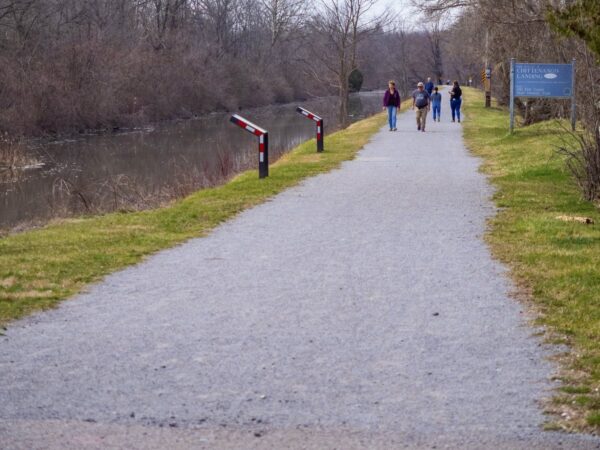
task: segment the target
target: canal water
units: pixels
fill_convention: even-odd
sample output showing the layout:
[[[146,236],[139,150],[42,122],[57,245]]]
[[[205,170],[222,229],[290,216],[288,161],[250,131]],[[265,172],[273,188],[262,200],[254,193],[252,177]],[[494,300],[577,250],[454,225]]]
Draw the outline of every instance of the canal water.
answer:
[[[19,170],[0,170],[0,230],[20,229],[43,224],[54,218],[86,214],[94,214],[119,210],[133,210],[159,206],[201,188],[221,183],[237,171],[257,167],[257,138],[229,122],[230,113],[214,113],[193,119],[163,123],[142,129],[106,134],[87,135],[54,142],[31,142],[27,149],[30,164]],[[279,155],[315,136],[315,123],[296,113],[295,108],[299,105],[325,118],[325,134],[339,128],[336,98],[314,98],[304,102],[242,110],[239,114],[269,131],[269,148],[272,161]],[[380,111],[382,92],[371,92],[351,95],[349,111],[350,121],[356,121]]]

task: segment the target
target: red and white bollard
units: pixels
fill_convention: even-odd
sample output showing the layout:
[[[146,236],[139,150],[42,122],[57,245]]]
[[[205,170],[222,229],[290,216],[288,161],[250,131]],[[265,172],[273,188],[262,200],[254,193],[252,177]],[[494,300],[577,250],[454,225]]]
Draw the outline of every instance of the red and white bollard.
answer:
[[[263,178],[267,177],[269,173],[268,162],[268,132],[242,117],[236,114],[231,116],[230,121],[256,136],[259,136],[259,178]]]
[[[324,122],[322,118],[307,110],[301,107],[297,107],[296,111],[301,114],[307,118],[316,122],[316,132],[317,148],[317,152],[322,152],[324,149],[324,142],[323,138],[324,134]]]

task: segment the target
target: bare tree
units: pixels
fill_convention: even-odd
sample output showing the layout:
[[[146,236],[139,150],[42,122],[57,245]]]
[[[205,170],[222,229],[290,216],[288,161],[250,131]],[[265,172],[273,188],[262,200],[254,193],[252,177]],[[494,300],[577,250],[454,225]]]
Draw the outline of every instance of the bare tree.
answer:
[[[275,46],[283,37],[291,33],[297,32],[301,26],[306,14],[306,2],[303,0],[260,0],[262,7],[268,18],[268,22],[271,40],[271,46]]]
[[[430,54],[430,62],[436,81],[443,78],[442,77],[444,73],[443,67],[442,52],[442,15],[438,14],[433,16],[427,30],[427,39],[429,44]]]
[[[399,78],[397,81],[401,93],[406,93],[410,89],[409,80],[409,67],[408,49],[409,45],[408,38],[408,34],[404,23],[400,23],[397,28],[393,32],[393,48],[395,49],[393,61],[393,65],[395,72],[399,74]]]
[[[178,17],[181,11],[186,4],[188,0],[151,0],[154,14],[154,22],[157,40],[154,46],[158,49],[164,48],[167,31],[177,28],[178,24]]]
[[[427,41],[423,35],[404,30],[399,35],[384,27],[394,18],[388,11],[376,15],[375,0],[153,0],[0,0],[0,131],[29,135],[79,132],[88,129],[111,129],[217,110],[254,106],[315,96],[337,94],[340,99],[340,115],[343,122],[347,120],[349,74],[357,68],[364,74],[364,85],[371,89],[381,87],[389,77],[399,79],[404,89],[418,77],[432,71],[431,64],[416,55],[427,54]]]
[[[321,38],[316,45],[312,45],[313,55],[320,63],[326,73],[322,74],[313,69],[313,76],[318,80],[326,83],[338,90],[339,104],[339,119],[341,124],[346,124],[348,120],[348,106],[349,86],[348,79],[351,72],[357,68],[357,55],[359,43],[367,37],[382,28],[393,19],[392,15],[388,12],[373,15],[372,10],[378,0],[320,0],[318,10],[312,18],[312,30]]]

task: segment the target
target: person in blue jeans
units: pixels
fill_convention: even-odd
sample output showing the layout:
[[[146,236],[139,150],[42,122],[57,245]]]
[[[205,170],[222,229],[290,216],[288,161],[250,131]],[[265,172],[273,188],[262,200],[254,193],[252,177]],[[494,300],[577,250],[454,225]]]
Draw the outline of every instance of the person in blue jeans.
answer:
[[[457,80],[453,81],[453,86],[450,92],[450,104],[451,108],[452,122],[455,122],[455,117],[460,124],[460,110],[462,102],[462,91]]]
[[[441,114],[441,108],[442,96],[438,91],[438,87],[435,87],[434,90],[433,94],[431,95],[431,99],[433,115],[433,120],[436,121],[440,122]]]
[[[387,109],[388,113],[389,131],[397,131],[396,125],[396,121],[397,111],[400,106],[401,101],[400,96],[398,92],[395,87],[395,83],[393,80],[389,80],[388,88],[385,92],[383,103],[383,110]]]

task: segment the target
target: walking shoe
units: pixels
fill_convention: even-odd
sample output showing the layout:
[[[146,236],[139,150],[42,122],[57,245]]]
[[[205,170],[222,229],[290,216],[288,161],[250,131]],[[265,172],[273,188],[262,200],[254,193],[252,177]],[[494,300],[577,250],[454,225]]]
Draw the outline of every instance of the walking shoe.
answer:
[[[458,119],[458,123],[462,122],[460,121],[462,120]]]
[[[418,124],[417,130],[420,131],[421,130],[421,126],[419,125]]]
[[[452,119],[453,124],[455,121],[455,119]]]
[[[440,118],[438,118],[437,121],[440,122]]]
[[[420,131],[425,132],[425,128],[424,128]]]
[[[390,127],[389,131],[393,131],[392,127],[391,129]]]
[[[393,131],[397,131],[397,128],[394,128]]]

